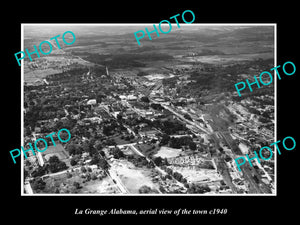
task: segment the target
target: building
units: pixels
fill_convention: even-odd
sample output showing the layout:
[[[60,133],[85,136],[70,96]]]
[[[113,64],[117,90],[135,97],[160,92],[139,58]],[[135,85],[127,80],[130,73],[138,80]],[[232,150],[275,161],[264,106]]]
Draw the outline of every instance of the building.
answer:
[[[97,103],[96,99],[91,99],[87,101],[87,105],[95,105]]]

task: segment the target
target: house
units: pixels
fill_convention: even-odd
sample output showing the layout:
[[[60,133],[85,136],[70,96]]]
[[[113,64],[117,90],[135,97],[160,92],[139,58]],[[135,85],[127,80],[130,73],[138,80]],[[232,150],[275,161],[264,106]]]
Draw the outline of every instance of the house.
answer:
[[[137,97],[133,95],[128,95],[127,97],[127,101],[136,101],[137,99]]]
[[[41,127],[35,127],[34,130],[35,133],[41,133]]]
[[[87,101],[87,105],[95,105],[97,103],[96,99],[91,99]]]

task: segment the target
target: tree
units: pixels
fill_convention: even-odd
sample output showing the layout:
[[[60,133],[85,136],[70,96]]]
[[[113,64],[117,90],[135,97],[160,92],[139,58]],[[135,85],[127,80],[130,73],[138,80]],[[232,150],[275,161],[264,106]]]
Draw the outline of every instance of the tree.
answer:
[[[64,126],[64,125],[62,121],[60,120],[56,122],[55,125],[55,130],[59,130],[65,127]]]
[[[139,71],[137,74],[137,76],[142,76],[147,75],[147,73],[143,71]]]
[[[102,143],[100,141],[96,141],[95,146],[95,147],[97,150],[101,150],[103,147]]]
[[[93,180],[96,180],[97,178],[96,174],[93,173],[91,176],[92,181]]]
[[[30,127],[27,126],[25,129],[25,136],[30,136],[31,135],[31,131]]]
[[[28,171],[24,168],[24,178],[25,178],[29,175]]]
[[[113,133],[112,132],[111,126],[103,126],[103,131],[102,131],[104,135],[109,136]]]
[[[160,166],[161,165],[163,160],[162,159],[160,156],[159,157],[155,157],[153,160],[154,163],[158,166]]]
[[[80,184],[81,183],[75,182],[74,181],[73,186],[77,189],[79,189],[81,187]]]
[[[93,155],[91,162],[90,160],[90,165],[95,165],[99,163],[99,156],[95,154],[96,155]]]
[[[99,160],[99,167],[103,169],[103,170],[107,170],[109,167],[109,165],[105,159],[101,158]]]
[[[69,143],[66,147],[66,149],[69,153],[70,155],[81,154],[82,152],[82,148],[78,145],[73,143]]]
[[[81,168],[81,172],[84,173],[88,172],[87,171],[85,167],[83,165]]]
[[[139,188],[139,193],[143,194],[143,193],[147,194],[145,193],[158,193],[158,191],[156,190],[154,190],[149,187],[145,185],[143,185],[143,186]]]
[[[163,134],[162,138],[160,142],[160,145],[164,146],[162,145],[168,145],[170,138],[170,136],[166,134]]]
[[[168,168],[166,168],[166,172],[170,175],[174,174],[173,173],[172,169]]]
[[[47,170],[48,166],[46,165],[42,166],[43,167],[39,166],[38,167],[38,168],[34,170],[31,174],[32,177],[42,176],[47,173]]]
[[[186,119],[192,121],[192,119],[190,115],[189,114],[185,114],[184,117]]]
[[[34,180],[31,185],[32,185],[32,188],[38,192],[42,190],[44,190],[44,189],[46,185],[46,184],[41,178],[38,178],[34,179]]]
[[[52,155],[49,159],[49,163],[52,164],[50,163],[54,164],[52,163],[58,163],[59,162],[59,158],[55,155],[53,157]]]
[[[123,118],[121,113],[120,112],[117,116],[117,120],[122,121]]]
[[[66,169],[69,167],[67,167],[65,162],[60,161],[58,157],[54,155],[49,158],[49,167],[48,167],[50,171],[51,172],[53,173],[61,171]]]
[[[65,162],[59,161],[61,162],[49,164],[49,169],[51,173],[55,173],[66,169],[68,168]]]
[[[142,101],[148,103],[150,102],[149,98],[147,96],[143,96],[139,99]]]
[[[175,171],[173,175],[176,180],[180,181],[184,178],[183,177],[180,173],[176,172]]]
[[[83,151],[88,153],[89,151],[90,153],[90,147],[88,142],[86,140],[82,145]]]
[[[124,156],[123,150],[122,152],[119,148],[115,148],[111,150],[111,153],[115,159],[123,158]]]
[[[269,119],[265,118],[261,116],[260,116],[258,120],[260,121],[258,122],[265,123],[269,123],[272,121]]]
[[[188,189],[188,193],[202,193],[200,194],[208,192],[211,190],[208,186],[209,185],[200,185],[192,184]]]
[[[78,163],[77,162],[73,157],[70,161],[70,165],[73,166],[74,166]]]
[[[194,151],[198,148],[197,147],[196,143],[192,141],[192,142],[189,143],[189,148]]]
[[[162,162],[162,165],[169,165],[169,163],[167,159],[168,158],[164,158]]]

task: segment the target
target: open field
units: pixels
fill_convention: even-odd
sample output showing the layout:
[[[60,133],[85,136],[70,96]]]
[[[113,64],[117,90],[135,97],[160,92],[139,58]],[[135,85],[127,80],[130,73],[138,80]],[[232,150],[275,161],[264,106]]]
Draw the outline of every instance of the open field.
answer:
[[[60,160],[66,163],[67,166],[70,167],[70,163],[69,154],[64,148],[61,144],[56,144],[56,146],[48,146],[47,150],[41,153],[43,157],[47,162],[51,156],[57,156],[59,159]]]
[[[86,183],[82,188],[79,193],[88,194],[116,194],[120,193],[114,182],[112,182],[111,178],[107,177],[105,178],[102,179],[104,180],[92,180]]]
[[[216,171],[217,170],[205,169],[200,169],[195,166],[187,167],[174,166],[170,166],[170,168],[174,171],[176,171],[182,174],[184,178],[185,178],[189,181],[187,182],[198,183],[214,182],[216,181],[218,182],[223,179],[222,178]]]
[[[47,56],[41,54],[41,58],[34,58],[32,63],[25,57],[25,82],[33,82],[37,79],[42,78],[50,74],[58,73],[65,69],[69,69],[73,66],[79,65],[88,66],[95,64],[108,66],[111,72],[112,71],[121,69],[123,71],[129,70],[136,74],[140,71],[148,73],[163,73],[168,74],[172,71],[167,68],[182,64],[190,64],[194,62],[214,64],[225,64],[238,61],[247,61],[259,58],[265,59],[273,57],[274,50],[273,41],[274,31],[272,26],[268,27],[250,26],[215,26],[207,27],[195,24],[187,26],[183,26],[179,29],[175,28],[171,33],[157,37],[154,36],[152,41],[146,38],[141,39],[140,47],[132,35],[134,31],[141,29],[145,25],[128,26],[124,25],[107,27],[103,26],[69,26],[76,35],[76,42],[70,46],[63,45],[62,50],[54,49],[51,54]],[[29,48],[43,40],[47,40],[55,34],[62,32],[61,28],[49,29],[49,26],[27,26],[24,33],[25,48]],[[34,65],[29,69],[27,64],[34,64],[35,62],[38,66]],[[51,64],[55,61],[55,65]]]
[[[267,53],[256,53],[250,54],[252,53],[246,54],[239,54],[239,58],[235,57],[237,56],[232,54],[228,55],[217,55],[205,56],[185,57],[180,60],[180,61],[185,62],[196,62],[214,64],[223,64],[241,61],[252,60],[254,60],[258,58],[267,59],[273,57],[274,52],[269,52]]]
[[[162,146],[158,152],[158,153],[153,156],[157,157],[166,158],[171,158],[179,156],[183,151],[181,149],[177,149],[164,146]]]
[[[121,181],[126,187],[130,193],[137,194],[139,193],[139,189],[143,186],[147,186],[154,190],[158,189],[158,184],[153,183],[151,179],[151,169],[138,168],[133,165],[133,164],[125,160],[115,160],[114,162],[110,164],[111,166],[111,170],[113,170],[120,179]]]

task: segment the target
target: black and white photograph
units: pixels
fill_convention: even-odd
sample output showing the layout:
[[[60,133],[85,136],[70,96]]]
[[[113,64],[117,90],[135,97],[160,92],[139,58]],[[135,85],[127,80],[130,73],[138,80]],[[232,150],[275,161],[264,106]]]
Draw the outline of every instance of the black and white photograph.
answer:
[[[254,83],[256,75],[275,67],[276,24],[187,24],[165,23],[156,28],[151,24],[22,24],[25,57],[22,61],[23,85],[23,149],[33,148],[22,157],[22,179],[24,195],[211,195],[276,195],[276,151],[262,151],[261,156],[269,160],[255,159],[246,161],[238,167],[235,159],[247,155],[251,158],[255,157],[254,151],[275,142],[275,77],[262,76],[262,84]],[[242,90],[242,85],[236,89],[234,85],[247,79],[250,84]],[[39,55],[34,50],[34,45],[39,46]],[[135,38],[134,32],[140,37],[145,34],[141,39]]]
[[[289,2],[274,3],[250,2],[170,2],[111,2],[112,6],[103,2],[41,2],[37,4],[26,2],[5,6],[2,21],[3,68],[1,93],[2,145],[1,177],[2,185],[3,220],[13,223],[19,219],[22,224],[40,223],[59,224],[115,224],[133,222],[163,224],[184,223],[215,224],[240,223],[271,224],[282,218],[297,222],[298,207],[292,204],[298,201],[297,182],[299,153],[297,149],[298,99],[297,64],[297,5]]]

